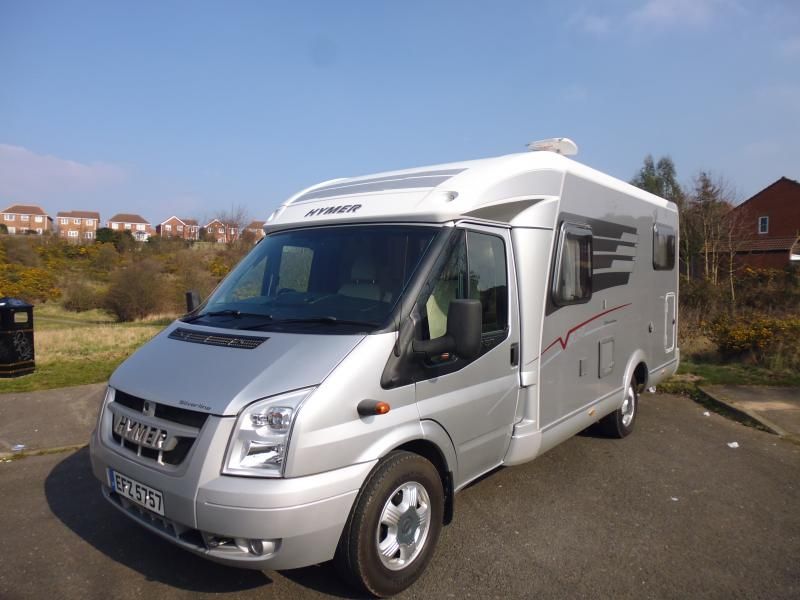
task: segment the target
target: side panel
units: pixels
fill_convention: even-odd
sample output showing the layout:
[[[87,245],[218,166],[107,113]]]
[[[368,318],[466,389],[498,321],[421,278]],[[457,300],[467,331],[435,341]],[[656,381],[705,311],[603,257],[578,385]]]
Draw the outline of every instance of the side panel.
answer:
[[[651,230],[657,208],[650,204],[573,175],[567,175],[556,228],[565,222],[591,227],[592,236],[592,293],[589,299],[577,304],[557,305],[553,295],[554,264],[550,263],[540,358],[540,426],[545,430],[584,412],[597,420],[622,401],[623,372],[631,356],[639,349],[650,351],[654,337],[663,345],[663,332],[650,331],[653,307],[659,308],[663,324],[663,303],[653,289],[652,250]],[[557,234],[552,242],[555,249],[559,239]],[[594,406],[602,399],[602,405]]]

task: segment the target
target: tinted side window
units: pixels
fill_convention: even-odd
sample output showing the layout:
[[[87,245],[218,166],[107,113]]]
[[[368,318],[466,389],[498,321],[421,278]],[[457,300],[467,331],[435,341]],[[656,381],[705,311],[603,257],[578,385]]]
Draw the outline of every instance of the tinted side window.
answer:
[[[444,335],[447,329],[447,313],[451,300],[466,298],[467,286],[467,270],[465,235],[460,231],[460,239],[451,251],[449,258],[438,278],[431,293],[426,302],[423,326],[423,334],[427,334],[427,339],[435,339]]]
[[[675,233],[673,228],[662,224],[656,224],[653,228],[653,268],[656,270],[673,270],[675,263]]]
[[[503,331],[508,327],[508,291],[505,247],[502,238],[495,236],[469,231],[467,235],[467,257],[469,268],[469,284],[470,298],[480,300],[482,305],[482,329],[483,333]]]
[[[575,224],[563,223],[561,230],[559,245],[556,255],[556,261],[552,294],[553,301],[556,305],[561,306],[586,302],[592,297],[592,233],[589,227]]]

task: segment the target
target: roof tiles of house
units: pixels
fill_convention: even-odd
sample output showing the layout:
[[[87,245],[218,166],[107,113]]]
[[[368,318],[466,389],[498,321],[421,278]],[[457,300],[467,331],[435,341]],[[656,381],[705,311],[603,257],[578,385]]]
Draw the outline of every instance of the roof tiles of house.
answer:
[[[80,218],[96,219],[99,220],[100,216],[99,212],[89,211],[60,211],[57,213],[57,217]]]
[[[741,252],[766,251],[788,251],[797,243],[798,237],[793,237],[772,238],[754,239],[750,239],[744,240],[738,245],[737,250]]]
[[[12,205],[1,212],[6,213],[23,214],[46,215],[45,211],[41,207],[33,205]]]
[[[115,215],[109,219],[109,222],[136,223],[149,224],[149,222],[139,215],[133,214],[120,213],[120,214]]]

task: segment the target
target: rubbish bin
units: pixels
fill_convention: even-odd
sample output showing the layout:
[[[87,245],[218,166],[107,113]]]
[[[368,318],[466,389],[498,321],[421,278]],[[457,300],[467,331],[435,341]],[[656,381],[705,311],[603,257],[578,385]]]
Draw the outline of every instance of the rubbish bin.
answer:
[[[5,297],[0,299],[0,377],[5,378],[22,376],[33,372],[35,367],[34,356],[33,306],[19,299]]]

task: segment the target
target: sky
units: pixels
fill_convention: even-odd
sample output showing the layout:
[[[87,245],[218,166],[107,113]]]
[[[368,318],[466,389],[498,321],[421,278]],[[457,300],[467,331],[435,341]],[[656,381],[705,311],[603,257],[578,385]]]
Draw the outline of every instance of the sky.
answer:
[[[800,0],[772,0],[418,1],[161,1],[157,2],[0,0],[0,204],[36,203],[48,210],[99,210],[104,221],[117,212],[137,212],[155,224],[173,215],[203,219],[239,209],[260,220],[299,189],[327,179],[519,152],[529,141],[565,135],[578,142],[580,162],[630,181],[647,154],[672,156],[684,184],[703,169],[727,181],[739,202],[783,176],[800,180]]]

